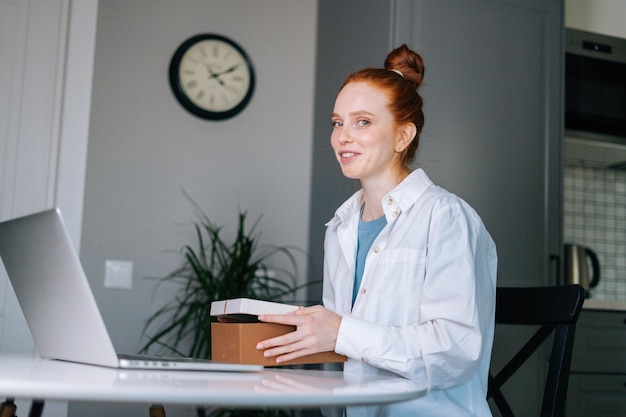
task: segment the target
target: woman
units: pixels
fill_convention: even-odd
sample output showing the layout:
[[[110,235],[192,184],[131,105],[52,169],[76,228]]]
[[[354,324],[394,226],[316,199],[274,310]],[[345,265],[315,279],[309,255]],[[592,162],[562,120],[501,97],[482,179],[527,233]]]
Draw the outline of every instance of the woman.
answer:
[[[297,325],[297,330],[289,334],[260,342],[257,347],[268,357],[276,357],[277,363],[311,353],[333,350],[348,357],[343,372],[396,374],[422,384],[427,393],[414,401],[378,407],[348,407],[346,415],[487,416],[491,415],[486,401],[487,377],[493,338],[497,257],[494,244],[479,217],[470,206],[458,197],[433,184],[422,169],[411,171],[423,125],[422,100],[418,92],[424,73],[422,58],[404,45],[389,53],[383,69],[365,69],[348,76],[337,97],[332,117],[331,144],[344,175],[360,181],[361,189],[341,206],[327,225],[325,244],[323,306],[306,307],[287,315],[261,315],[260,321]]]

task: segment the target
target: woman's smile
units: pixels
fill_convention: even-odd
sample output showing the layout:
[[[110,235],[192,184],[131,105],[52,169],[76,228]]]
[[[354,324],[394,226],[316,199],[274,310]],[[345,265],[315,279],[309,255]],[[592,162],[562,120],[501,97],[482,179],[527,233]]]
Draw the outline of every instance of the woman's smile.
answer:
[[[354,161],[360,154],[356,152],[348,151],[343,151],[339,153],[341,163],[349,163]]]

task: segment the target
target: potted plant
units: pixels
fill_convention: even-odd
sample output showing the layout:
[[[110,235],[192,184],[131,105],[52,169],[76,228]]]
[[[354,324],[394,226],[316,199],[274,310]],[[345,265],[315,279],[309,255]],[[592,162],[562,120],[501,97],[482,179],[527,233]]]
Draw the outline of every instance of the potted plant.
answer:
[[[148,339],[140,352],[147,353],[151,350],[177,355],[199,358],[211,358],[211,323],[217,319],[210,316],[211,301],[243,297],[274,301],[286,301],[286,296],[294,297],[298,290],[311,284],[298,284],[298,268],[295,253],[299,251],[296,247],[259,245],[259,235],[256,231],[260,218],[246,231],[247,212],[239,212],[237,231],[233,242],[226,242],[221,235],[222,228],[216,224],[188,197],[194,206],[198,219],[193,224],[195,231],[195,243],[183,246],[181,250],[184,260],[181,266],[160,279],[155,291],[165,282],[179,285],[174,297],[149,317],[144,326],[143,334]],[[235,410],[221,410],[215,415],[244,415],[275,416],[290,415],[284,411],[247,410],[242,414]],[[281,257],[288,267],[269,266],[270,259]]]

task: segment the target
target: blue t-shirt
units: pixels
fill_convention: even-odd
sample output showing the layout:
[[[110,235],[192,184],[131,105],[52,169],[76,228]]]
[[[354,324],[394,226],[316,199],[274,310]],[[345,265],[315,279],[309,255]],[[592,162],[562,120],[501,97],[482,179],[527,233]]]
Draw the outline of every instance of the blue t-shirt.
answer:
[[[377,219],[370,221],[364,221],[359,218],[357,251],[354,283],[352,297],[352,305],[353,305],[359,290],[365,265],[366,257],[375,239],[387,223],[384,215]]]

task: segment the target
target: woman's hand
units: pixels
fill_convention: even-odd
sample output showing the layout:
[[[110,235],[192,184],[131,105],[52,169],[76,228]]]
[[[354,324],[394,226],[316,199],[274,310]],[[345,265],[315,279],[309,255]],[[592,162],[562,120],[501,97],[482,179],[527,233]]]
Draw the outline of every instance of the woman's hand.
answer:
[[[283,324],[296,326],[296,330],[287,334],[259,342],[255,348],[262,350],[265,357],[276,357],[276,364],[319,352],[334,351],[341,320],[341,316],[320,305],[309,307],[302,307],[295,311],[287,314],[271,314],[261,315],[257,318],[263,322]]]

